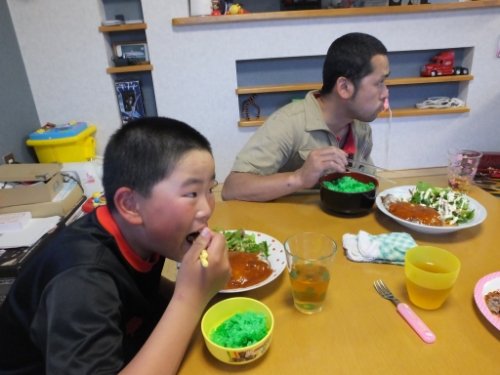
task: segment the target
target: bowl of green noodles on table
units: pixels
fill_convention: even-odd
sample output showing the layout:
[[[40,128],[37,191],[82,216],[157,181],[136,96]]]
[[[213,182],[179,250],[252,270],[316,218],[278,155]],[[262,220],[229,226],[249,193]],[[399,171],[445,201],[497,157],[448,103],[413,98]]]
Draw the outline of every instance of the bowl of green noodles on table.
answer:
[[[375,202],[378,185],[378,180],[373,176],[357,172],[346,172],[338,172],[329,174],[320,178],[320,197],[322,206],[325,211],[340,214],[361,214],[369,212],[372,208]]]
[[[270,346],[274,327],[274,317],[270,309],[263,303],[255,299],[243,297],[235,297],[223,300],[214,305],[205,312],[201,322],[201,331],[208,349],[213,356],[224,363],[235,365],[240,365],[252,362],[263,356]]]

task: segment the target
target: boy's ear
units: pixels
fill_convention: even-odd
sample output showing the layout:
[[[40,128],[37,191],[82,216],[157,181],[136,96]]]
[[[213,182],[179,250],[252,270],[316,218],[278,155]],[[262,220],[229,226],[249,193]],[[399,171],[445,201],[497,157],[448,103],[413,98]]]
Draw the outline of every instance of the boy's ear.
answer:
[[[355,91],[355,89],[354,85],[351,80],[350,80],[345,77],[339,77],[336,83],[334,88],[337,92],[338,95],[343,99],[350,99],[353,95]]]
[[[114,201],[116,209],[123,219],[124,219],[131,224],[137,225],[142,223],[142,217],[140,214],[139,205],[136,194],[133,190],[127,187],[120,187],[115,193],[114,197]]]

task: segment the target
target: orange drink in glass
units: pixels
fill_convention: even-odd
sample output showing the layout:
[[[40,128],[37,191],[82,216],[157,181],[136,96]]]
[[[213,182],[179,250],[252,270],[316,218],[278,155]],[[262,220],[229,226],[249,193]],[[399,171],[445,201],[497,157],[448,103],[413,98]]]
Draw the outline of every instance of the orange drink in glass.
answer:
[[[295,307],[301,312],[308,314],[316,313],[322,311],[324,299],[325,300],[331,276],[331,268],[337,249],[336,242],[324,234],[312,232],[305,232],[294,235],[285,241],[285,250],[289,275],[294,303]]]

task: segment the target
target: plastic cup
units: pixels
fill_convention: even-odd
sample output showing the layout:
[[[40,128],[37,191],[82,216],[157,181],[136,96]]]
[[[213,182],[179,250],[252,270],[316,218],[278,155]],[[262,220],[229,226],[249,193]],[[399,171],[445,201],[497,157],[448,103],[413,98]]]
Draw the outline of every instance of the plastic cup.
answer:
[[[471,150],[451,149],[448,152],[448,184],[453,189],[465,193],[470,191],[482,154],[481,152]]]
[[[312,314],[320,312],[322,310],[331,277],[331,270],[335,254],[337,250],[337,246],[334,240],[323,234],[312,232],[305,232],[294,235],[285,241],[285,251],[294,304],[299,311],[306,314]]]
[[[448,251],[443,249],[431,246],[417,246],[407,251],[405,258],[405,262],[404,266],[407,290],[410,301],[415,305],[421,308],[431,310],[439,308],[444,303],[451,291],[459,274],[461,264],[459,259],[455,255]]]

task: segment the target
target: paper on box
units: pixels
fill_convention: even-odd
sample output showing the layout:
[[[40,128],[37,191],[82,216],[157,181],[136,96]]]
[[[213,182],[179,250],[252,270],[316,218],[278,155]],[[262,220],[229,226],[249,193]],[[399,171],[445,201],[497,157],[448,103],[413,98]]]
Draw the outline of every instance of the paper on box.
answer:
[[[4,249],[31,246],[37,242],[41,237],[55,228],[60,220],[60,217],[56,216],[57,217],[37,218],[32,218],[24,229],[16,232],[2,233],[0,235],[0,248]]]
[[[21,212],[4,214],[0,214],[0,233],[6,232],[17,231],[22,230],[28,223],[32,217],[31,212],[25,212]]]
[[[90,197],[95,193],[103,193],[102,178],[102,163],[97,160],[87,162],[79,162],[63,163],[62,170],[64,173],[74,172],[79,180],[84,190],[84,194],[88,197]]]

